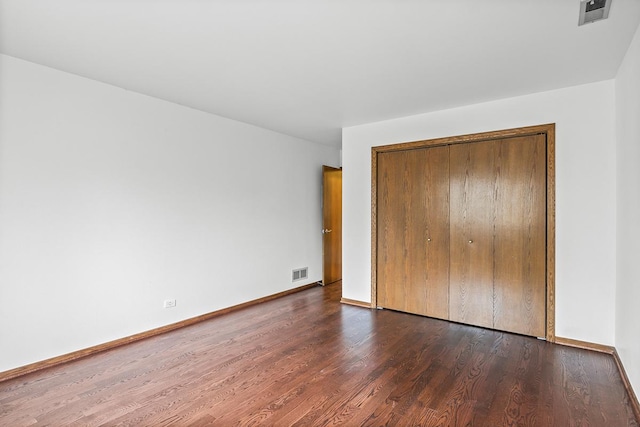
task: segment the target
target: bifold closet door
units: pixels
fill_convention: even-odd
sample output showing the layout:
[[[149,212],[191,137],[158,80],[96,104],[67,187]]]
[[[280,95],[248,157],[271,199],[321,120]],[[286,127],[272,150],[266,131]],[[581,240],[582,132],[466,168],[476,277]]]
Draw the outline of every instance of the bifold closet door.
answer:
[[[546,289],[546,141],[543,135],[527,136],[451,146],[450,180],[451,184],[450,237],[451,252],[450,273],[450,320],[475,325],[540,337],[545,337]]]
[[[451,248],[450,261],[450,320],[485,327],[493,328],[493,303],[494,269],[493,247],[495,211],[494,206],[496,188],[495,159],[495,145],[493,141],[452,145],[450,149],[450,244]]]
[[[545,135],[533,135],[529,136],[499,140],[495,142],[496,159],[495,208],[494,272],[494,328],[501,330],[544,338],[546,330],[546,144]]]
[[[421,149],[379,153],[377,167],[377,300],[380,307],[440,318],[448,320],[449,272],[449,147],[442,146]]]

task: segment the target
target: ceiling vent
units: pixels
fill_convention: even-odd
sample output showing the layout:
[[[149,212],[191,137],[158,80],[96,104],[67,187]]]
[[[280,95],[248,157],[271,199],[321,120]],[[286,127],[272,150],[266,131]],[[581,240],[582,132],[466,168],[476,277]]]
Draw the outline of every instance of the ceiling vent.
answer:
[[[608,18],[608,16],[612,0],[581,0],[580,3],[579,26]]]

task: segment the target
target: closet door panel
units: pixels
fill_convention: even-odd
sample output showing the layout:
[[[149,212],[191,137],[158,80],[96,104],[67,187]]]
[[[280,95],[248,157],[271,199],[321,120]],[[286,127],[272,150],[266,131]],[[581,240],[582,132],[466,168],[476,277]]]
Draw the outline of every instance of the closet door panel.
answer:
[[[496,141],[496,202],[494,254],[495,259],[494,296],[494,328],[502,330],[541,337],[545,336],[546,272],[546,139],[542,134]]]
[[[407,219],[407,207],[404,203],[398,204],[396,198],[405,198],[404,191],[397,190],[403,188],[404,177],[407,159],[403,152],[391,152],[378,154],[377,165],[377,257],[376,275],[377,279],[377,305],[383,307],[401,307],[405,304],[402,300],[404,289],[405,275],[404,244],[405,234],[404,230]]]
[[[427,316],[449,319],[449,262],[450,258],[449,205],[449,146],[427,148],[427,168],[426,172],[427,188],[425,193],[426,201],[425,211],[426,221],[427,252],[426,259]]]
[[[447,319],[448,313],[448,159],[448,147],[433,147],[435,148],[382,153],[378,155],[377,210],[377,265],[378,305],[385,308]]]
[[[494,142],[485,142],[451,145],[450,150],[450,294],[450,320],[485,327],[493,328],[493,242],[495,206],[495,163]]]

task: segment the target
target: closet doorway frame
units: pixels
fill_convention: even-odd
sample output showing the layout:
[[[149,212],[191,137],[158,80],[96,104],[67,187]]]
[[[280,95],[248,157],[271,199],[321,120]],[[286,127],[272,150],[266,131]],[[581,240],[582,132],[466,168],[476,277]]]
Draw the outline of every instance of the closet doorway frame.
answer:
[[[502,130],[401,143],[372,147],[371,180],[371,287],[371,308],[378,309],[377,298],[377,188],[378,154],[388,152],[408,150],[447,145],[461,144],[541,134],[545,135],[546,141],[546,294],[545,315],[546,333],[545,340],[554,343],[556,339],[555,332],[555,123]]]

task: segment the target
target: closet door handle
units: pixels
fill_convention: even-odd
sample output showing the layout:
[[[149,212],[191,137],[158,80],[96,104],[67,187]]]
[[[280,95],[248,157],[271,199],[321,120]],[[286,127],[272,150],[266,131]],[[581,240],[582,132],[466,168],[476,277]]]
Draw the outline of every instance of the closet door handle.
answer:
[[[473,240],[469,240],[468,243],[471,244],[473,243]]]

